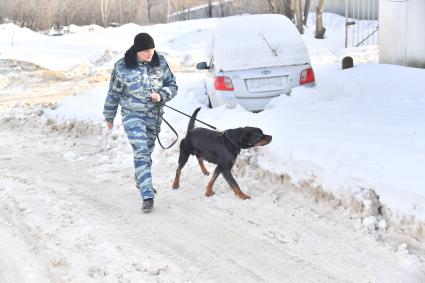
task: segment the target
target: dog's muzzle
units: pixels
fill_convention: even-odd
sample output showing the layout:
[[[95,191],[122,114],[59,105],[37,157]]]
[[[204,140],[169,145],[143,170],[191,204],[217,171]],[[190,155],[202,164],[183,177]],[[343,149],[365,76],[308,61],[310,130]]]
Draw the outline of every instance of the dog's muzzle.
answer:
[[[270,143],[272,139],[272,136],[268,135],[263,135],[255,145],[256,146],[262,146],[266,145]]]

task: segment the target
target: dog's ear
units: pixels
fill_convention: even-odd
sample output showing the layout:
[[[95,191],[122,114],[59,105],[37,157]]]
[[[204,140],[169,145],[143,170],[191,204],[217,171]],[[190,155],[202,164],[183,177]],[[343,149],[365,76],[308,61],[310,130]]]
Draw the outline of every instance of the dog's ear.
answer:
[[[250,127],[247,127],[243,128],[242,132],[241,132],[239,144],[241,145],[241,147],[245,149],[251,147],[250,145],[252,144],[252,132],[250,131]]]
[[[249,144],[250,138],[251,140],[251,135],[249,131],[245,128],[244,129],[241,135],[241,144],[245,145]]]

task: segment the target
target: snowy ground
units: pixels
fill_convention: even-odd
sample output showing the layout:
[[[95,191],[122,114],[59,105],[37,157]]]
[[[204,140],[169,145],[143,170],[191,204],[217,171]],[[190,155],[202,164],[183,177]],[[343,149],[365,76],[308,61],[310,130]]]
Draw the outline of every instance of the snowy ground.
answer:
[[[318,85],[312,89],[296,88],[291,96],[275,100],[265,112],[254,114],[241,109],[207,109],[202,90],[202,74],[188,72],[190,66],[203,59],[203,50],[216,19],[151,26],[143,29],[158,38],[157,47],[167,53],[175,69],[180,88],[179,95],[169,104],[189,113],[198,106],[203,106],[199,118],[222,128],[250,125],[258,126],[273,136],[273,142],[266,147],[244,151],[239,157],[234,173],[242,189],[253,197],[251,201],[238,201],[222,178],[217,179],[215,197],[205,199],[203,191],[208,179],[201,174],[196,161],[191,159],[183,171],[180,191],[171,190],[178,154],[178,147],[165,151],[157,147],[154,153],[154,185],[158,191],[155,212],[149,216],[141,213],[139,195],[134,186],[131,150],[118,120],[113,131],[107,131],[102,123],[101,113],[111,66],[129,45],[133,36],[142,29],[131,24],[117,29],[73,27],[75,33],[60,38],[43,36],[9,25],[0,25],[0,198],[0,282],[237,282],[241,281],[294,282],[423,282],[425,278],[425,210],[424,179],[419,165],[425,161],[425,138],[423,70],[377,64],[377,46],[343,50],[341,18],[327,14],[329,37],[324,41],[313,40],[310,29],[304,35],[316,73]],[[188,120],[167,110],[166,116],[183,136]],[[355,69],[340,71],[338,60],[345,54],[353,55],[356,65]],[[166,144],[174,136],[164,128],[161,137]]]
[[[252,201],[243,202],[236,199],[221,179],[216,186],[216,197],[208,199],[203,196],[203,186],[198,186],[208,180],[200,172],[196,162],[190,162],[183,175],[182,189],[177,191],[170,190],[177,148],[166,153],[168,158],[159,159],[154,167],[155,187],[159,190],[155,212],[149,215],[141,214],[140,201],[133,183],[130,151],[119,134],[107,144],[101,138],[101,128],[86,124],[60,125],[53,123],[40,128],[36,114],[26,113],[25,118],[1,125],[2,137],[0,144],[2,185],[0,189],[2,201],[1,211],[0,276],[0,282],[168,282],[172,281],[211,282],[247,281],[290,282],[322,281],[329,282],[419,282],[424,278],[423,265],[403,245],[391,244],[380,237],[388,237],[388,233],[381,234],[364,228],[359,219],[351,219],[344,208],[317,202],[294,191],[278,178],[255,168],[259,165],[244,156],[238,164],[237,177],[241,184],[253,197]],[[112,163],[107,160],[120,160],[120,165]]]

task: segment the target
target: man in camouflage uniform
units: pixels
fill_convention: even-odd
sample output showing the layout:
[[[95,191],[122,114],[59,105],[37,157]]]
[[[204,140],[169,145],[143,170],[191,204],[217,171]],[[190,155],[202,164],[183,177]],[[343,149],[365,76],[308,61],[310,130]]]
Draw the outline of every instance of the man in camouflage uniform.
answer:
[[[152,186],[151,163],[151,155],[153,151],[157,134],[157,123],[162,121],[161,117],[163,113],[163,103],[172,99],[176,94],[178,88],[173,75],[164,57],[156,53],[153,39],[148,33],[139,33],[134,39],[134,44],[125,54],[124,58],[117,61],[112,72],[108,93],[105,101],[103,114],[108,128],[111,129],[119,105],[121,105],[122,122],[127,136],[133,148],[136,184],[143,198],[143,211],[148,212],[153,208],[154,190]],[[158,122],[158,104],[160,102],[160,116]]]

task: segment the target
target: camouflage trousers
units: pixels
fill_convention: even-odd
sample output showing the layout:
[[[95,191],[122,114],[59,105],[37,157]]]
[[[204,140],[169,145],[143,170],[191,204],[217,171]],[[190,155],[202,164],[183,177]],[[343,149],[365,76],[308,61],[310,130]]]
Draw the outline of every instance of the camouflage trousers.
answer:
[[[154,198],[151,169],[152,162],[151,155],[154,149],[156,136],[157,115],[152,114],[148,115],[140,112],[135,112],[122,107],[122,121],[125,132],[133,149],[136,185],[140,192],[143,200],[147,199]]]

